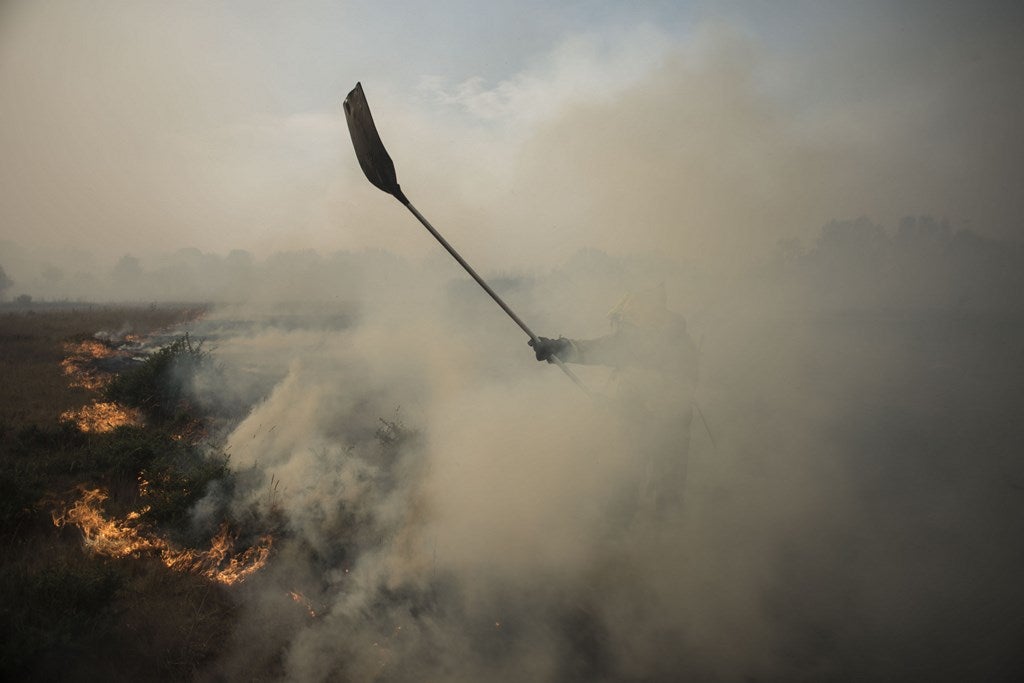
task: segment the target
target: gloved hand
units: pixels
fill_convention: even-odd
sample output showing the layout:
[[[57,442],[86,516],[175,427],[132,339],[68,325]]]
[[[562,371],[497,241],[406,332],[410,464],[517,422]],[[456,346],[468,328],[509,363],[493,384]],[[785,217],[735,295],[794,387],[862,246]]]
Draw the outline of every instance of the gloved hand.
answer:
[[[527,344],[534,348],[536,359],[539,361],[546,361],[553,364],[552,356],[558,356],[560,359],[562,355],[570,349],[570,341],[562,336],[558,339],[552,339],[544,337],[537,337],[536,344],[532,338]]]

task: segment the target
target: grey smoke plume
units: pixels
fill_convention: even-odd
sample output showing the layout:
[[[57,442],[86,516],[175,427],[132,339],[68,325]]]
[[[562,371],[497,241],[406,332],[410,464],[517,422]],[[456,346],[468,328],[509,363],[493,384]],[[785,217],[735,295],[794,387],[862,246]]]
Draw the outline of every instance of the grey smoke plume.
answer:
[[[1003,339],[1023,341],[1018,308],[968,296],[981,271],[939,287],[921,288],[955,263],[966,264],[987,247],[954,238],[933,221],[909,221],[893,234],[862,221],[834,224],[804,253],[771,263],[731,284],[685,267],[587,253],[553,271],[496,280],[523,316],[545,331],[593,337],[604,332],[604,312],[617,302],[609,290],[665,280],[670,302],[690,302],[693,290],[718,294],[680,307],[703,344],[699,401],[715,439],[695,425],[683,511],[662,521],[618,514],[616,504],[649,447],[673,447],[655,435],[638,435],[622,414],[589,400],[549,366],[535,363],[520,334],[483,295],[458,278],[417,288],[420,273],[402,284],[413,299],[378,300],[342,330],[271,321],[219,339],[217,352],[232,368],[259,368],[267,381],[249,383],[251,407],[226,439],[239,484],[228,502],[239,510],[277,511],[286,529],[271,567],[242,591],[242,620],[216,670],[231,677],[272,674],[287,680],[681,680],[964,679],[1011,680],[1020,669],[1015,646],[1023,629],[1013,613],[1023,597],[1013,578],[1021,566],[1019,485],[1024,473],[1012,456],[1023,435],[1007,421],[1019,401],[1020,359],[1001,351]],[[582,367],[586,381],[603,390],[611,371]],[[304,594],[316,616],[290,600],[288,590]],[[986,258],[990,266],[1005,249],[993,244]]]

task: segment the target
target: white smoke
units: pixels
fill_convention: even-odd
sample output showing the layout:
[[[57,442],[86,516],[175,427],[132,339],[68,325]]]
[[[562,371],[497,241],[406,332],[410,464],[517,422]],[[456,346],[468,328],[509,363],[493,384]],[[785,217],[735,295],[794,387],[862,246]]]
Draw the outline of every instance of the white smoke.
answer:
[[[949,308],[929,311],[910,299],[903,317],[889,314],[878,292],[907,280],[887,281],[866,261],[861,276],[877,285],[835,300],[832,287],[854,285],[856,260],[820,271],[816,265],[834,246],[829,237],[796,265],[780,263],[724,287],[703,307],[684,305],[713,282],[687,268],[662,268],[670,303],[689,316],[693,337],[704,342],[683,509],[667,518],[622,511],[623,493],[634,487],[649,449],[676,447],[661,434],[644,432],[612,403],[590,400],[552,366],[536,363],[517,328],[464,277],[420,287],[421,272],[393,285],[411,298],[381,298],[342,328],[329,329],[307,312],[288,321],[242,309],[224,310],[224,319],[263,320],[215,343],[224,374],[261,372],[265,380],[207,384],[208,399],[219,391],[249,404],[227,437],[235,488],[211,492],[211,503],[282,521],[277,553],[267,570],[240,591],[240,623],[213,671],[230,677],[272,674],[288,680],[368,679],[535,680],[821,679],[855,674],[868,680],[918,671],[943,679],[970,666],[957,649],[958,619],[970,619],[971,583],[952,567],[975,556],[997,576],[1010,576],[1014,554],[961,536],[974,528],[1005,537],[1015,526],[996,512],[1011,499],[990,487],[992,472],[1020,470],[970,445],[1008,404],[962,378],[965,348],[991,348],[990,318],[977,316],[978,336],[954,334],[942,325]],[[552,271],[495,278],[508,301],[543,333],[598,336],[617,297],[591,279],[637,286],[654,275],[650,260],[617,259],[590,253]],[[994,623],[968,638],[1005,654],[1011,633],[997,608],[978,606]],[[615,373],[602,368],[579,368],[585,380],[602,393]],[[976,425],[935,421],[970,404],[980,420]],[[999,430],[986,437],[996,450],[1017,437]],[[316,617],[288,599],[289,590],[306,595]],[[936,324],[948,335],[914,342]],[[934,620],[949,600],[957,618]],[[997,673],[1008,661],[1000,654],[985,670]],[[947,546],[942,539],[950,528],[961,540]],[[211,329],[233,329],[214,314]],[[850,224],[871,237],[871,226]]]

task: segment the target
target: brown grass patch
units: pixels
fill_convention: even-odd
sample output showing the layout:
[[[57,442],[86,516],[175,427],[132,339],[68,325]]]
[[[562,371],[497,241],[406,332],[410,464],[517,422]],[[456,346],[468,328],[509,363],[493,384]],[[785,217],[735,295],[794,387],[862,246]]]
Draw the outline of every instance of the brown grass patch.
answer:
[[[62,413],[86,405],[92,396],[92,388],[87,386],[70,386],[62,364],[67,355],[65,344],[86,342],[93,343],[93,335],[100,330],[126,330],[143,335],[193,319],[202,313],[203,309],[196,307],[151,307],[88,307],[52,310],[51,309],[0,312],[0,400],[0,427],[15,428],[31,425],[52,425],[59,421]]]

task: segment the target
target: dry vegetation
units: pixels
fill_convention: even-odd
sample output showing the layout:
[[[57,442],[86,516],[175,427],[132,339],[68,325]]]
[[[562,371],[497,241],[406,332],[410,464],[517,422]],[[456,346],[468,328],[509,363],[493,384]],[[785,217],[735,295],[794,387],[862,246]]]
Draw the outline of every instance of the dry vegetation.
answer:
[[[70,387],[61,367],[66,342],[92,338],[96,331],[129,329],[138,334],[143,334],[181,322],[200,313],[197,308],[151,306],[138,308],[81,306],[67,309],[0,310],[0,384],[4,389],[0,396],[0,427],[5,429],[56,424],[63,411],[85,404],[93,395],[87,389]]]
[[[108,307],[0,311],[0,528],[0,614],[0,678],[7,680],[180,680],[193,677],[213,656],[229,629],[234,610],[230,597],[220,585],[196,574],[171,571],[156,557],[110,558],[84,551],[78,527],[54,525],[53,514],[87,487],[102,487],[111,493],[106,505],[111,516],[138,507],[140,475],[150,479],[148,494],[153,520],[169,533],[184,533],[184,512],[205,481],[224,474],[224,463],[201,456],[184,439],[174,439],[169,429],[152,419],[148,426],[129,426],[102,433],[85,433],[59,416],[99,398],[98,392],[70,385],[60,365],[68,342],[90,338],[98,330],[126,330],[142,335],[192,318],[202,310],[177,307],[120,308]]]

